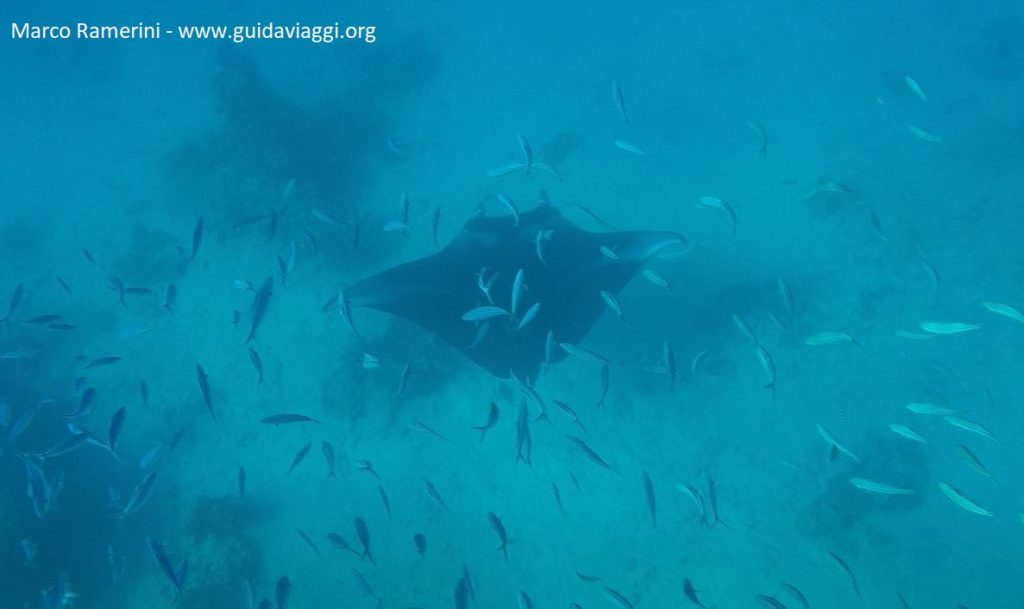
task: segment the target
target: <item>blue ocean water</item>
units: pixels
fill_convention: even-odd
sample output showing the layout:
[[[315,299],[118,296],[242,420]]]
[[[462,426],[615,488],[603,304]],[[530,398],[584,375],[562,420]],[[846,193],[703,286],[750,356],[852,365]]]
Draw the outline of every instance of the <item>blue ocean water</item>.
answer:
[[[1024,419],[1020,407],[1024,329],[1024,207],[1024,9],[1019,2],[697,2],[606,5],[590,3],[193,3],[188,7],[50,2],[4,6],[0,247],[0,609],[79,607],[312,607],[813,607],[1010,608],[1024,606],[1019,560],[1024,546]],[[532,225],[530,211],[546,204],[586,232],[672,231],[687,243],[642,259],[624,248],[575,247],[572,228]],[[421,323],[374,309],[359,281],[465,241],[475,222],[494,222],[495,235],[388,284]],[[576,337],[523,379],[502,378],[473,363],[481,352],[536,366],[541,352],[507,352],[519,337],[557,330]],[[357,40],[230,39],[234,27],[324,25],[365,26]],[[446,341],[441,325],[474,335],[483,326],[457,318],[486,300],[488,278],[500,313],[477,348]],[[545,301],[555,288],[634,263],[631,282],[602,296],[596,288]],[[77,39],[78,22],[99,26],[160,25],[160,39]],[[476,303],[417,300],[416,293],[450,283],[468,287]],[[515,273],[481,270],[487,256],[524,270],[523,309],[509,311]],[[18,38],[22,25],[69,25],[69,40]],[[225,25],[229,39],[181,39],[177,29]],[[288,412],[317,420],[274,424],[263,419]],[[591,327],[580,314],[608,307]],[[542,311],[516,331],[533,302]]]

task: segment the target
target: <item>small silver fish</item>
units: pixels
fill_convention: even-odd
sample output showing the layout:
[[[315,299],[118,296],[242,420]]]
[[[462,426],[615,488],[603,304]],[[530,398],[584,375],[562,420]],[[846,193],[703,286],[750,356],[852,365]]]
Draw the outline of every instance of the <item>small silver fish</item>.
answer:
[[[642,272],[642,276],[654,285],[664,288],[669,288],[671,287],[668,281],[659,273],[651,269],[646,269]]]
[[[484,306],[471,309],[462,315],[463,321],[476,322],[485,321],[499,317],[513,315],[509,311],[495,306]]]
[[[615,366],[608,359],[594,352],[574,344],[561,342],[557,345],[568,354],[578,358],[601,366],[608,367]]]
[[[613,80],[612,83],[613,100],[623,119],[627,126],[631,128],[631,124],[627,114],[621,89],[617,81]]]
[[[515,203],[510,198],[503,194],[499,193],[497,195],[498,200],[509,210],[513,218],[513,227],[518,227],[520,222],[520,213]]]
[[[478,287],[484,295],[488,302],[492,305],[495,303],[490,293],[491,289],[499,274],[500,273],[496,272],[488,278],[486,274],[487,268],[483,267],[477,276]]]
[[[554,229],[539,229],[535,238],[535,250],[539,260],[547,267],[548,264],[544,257],[544,244],[551,239],[554,233]]]
[[[700,209],[714,210],[725,215],[730,222],[731,230],[731,234],[735,236],[737,225],[737,218],[736,213],[732,206],[723,200],[719,198],[711,196],[701,196],[695,206]]]
[[[517,311],[518,306],[525,288],[525,278],[523,269],[518,269],[514,278],[512,286],[510,312],[512,316],[515,316]]]
[[[520,134],[517,133],[517,136],[521,150],[523,154],[525,166],[525,175],[529,178],[533,165],[533,153],[532,148],[528,140]]]
[[[607,291],[601,289],[600,296],[606,305],[616,316],[621,321],[623,318],[623,312],[620,304],[617,300],[614,295]]]
[[[617,147],[627,152],[640,156],[648,156],[648,153],[631,143],[621,140],[617,140],[613,142]]]
[[[326,441],[322,441],[321,446],[323,457],[324,455],[325,462],[328,467],[328,472],[327,479],[336,478],[335,467],[335,453],[332,445]]]
[[[529,307],[522,317],[515,329],[516,331],[520,331],[525,327],[536,317],[539,312],[542,304],[538,302]]]

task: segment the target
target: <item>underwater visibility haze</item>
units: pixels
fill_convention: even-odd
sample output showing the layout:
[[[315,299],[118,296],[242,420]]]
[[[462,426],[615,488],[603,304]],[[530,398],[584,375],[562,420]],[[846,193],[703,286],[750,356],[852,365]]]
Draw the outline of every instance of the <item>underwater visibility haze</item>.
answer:
[[[578,2],[214,2],[159,8],[121,1],[8,3],[2,50],[0,222],[0,609],[586,608],[1005,609],[1024,607],[1024,349],[1024,6],[1019,2],[662,1],[616,5]]]

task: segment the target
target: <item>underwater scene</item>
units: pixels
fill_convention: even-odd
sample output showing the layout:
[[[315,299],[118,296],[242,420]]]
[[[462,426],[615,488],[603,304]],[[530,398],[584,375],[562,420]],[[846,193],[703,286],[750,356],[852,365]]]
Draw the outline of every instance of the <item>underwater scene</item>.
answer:
[[[1024,6],[1016,0],[880,2],[659,0],[649,3],[352,1],[139,3],[44,1],[5,3],[0,108],[0,609],[504,609],[1012,609],[1024,607]]]

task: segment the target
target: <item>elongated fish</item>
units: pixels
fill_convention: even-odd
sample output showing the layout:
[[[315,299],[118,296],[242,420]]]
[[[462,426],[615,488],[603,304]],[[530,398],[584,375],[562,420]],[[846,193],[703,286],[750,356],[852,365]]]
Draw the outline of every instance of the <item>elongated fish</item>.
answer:
[[[886,483],[862,478],[852,477],[848,480],[854,487],[870,493],[890,495],[907,495],[915,493],[912,489],[903,488]]]
[[[7,308],[3,318],[0,318],[0,323],[7,323],[20,305],[22,298],[24,288],[22,283],[18,283],[13,290],[8,300]]]
[[[905,409],[917,414],[936,416],[955,415],[960,413],[960,410],[946,406],[930,403],[906,403]]]
[[[415,431],[422,433],[428,434],[442,440],[446,440],[445,436],[424,422],[417,420],[408,426]]]
[[[429,479],[423,477],[424,486],[427,492],[428,496],[447,512],[451,511],[448,507],[435,486]]]
[[[528,465],[531,465],[532,440],[529,425],[529,412],[525,395],[520,401],[516,424],[516,454],[515,463],[522,462]]]
[[[308,442],[297,452],[286,472],[286,475],[290,474],[307,456],[312,446],[312,442]]]
[[[609,587],[605,587],[604,591],[607,597],[616,605],[621,609],[634,609],[633,605],[621,592]]]
[[[273,276],[268,276],[254,296],[251,307],[251,322],[250,331],[245,341],[246,344],[252,340],[255,336],[258,328],[264,317],[272,295],[273,283]]]
[[[623,95],[619,84],[616,80],[612,80],[612,86],[613,100],[615,105],[623,119],[627,127],[632,127],[626,111]]]
[[[95,389],[91,387],[87,387],[82,393],[79,400],[79,404],[77,410],[71,413],[65,414],[65,418],[75,419],[81,417],[82,417],[91,412],[94,402],[96,393]],[[34,415],[34,409],[26,412],[30,412]]]
[[[836,440],[832,433],[820,424],[817,424],[816,426],[820,436],[833,448],[841,454],[845,455],[859,464],[861,460],[851,451]]]
[[[982,506],[966,495],[958,489],[944,482],[940,482],[939,487],[942,493],[957,506],[969,512],[984,516],[992,517],[995,514],[990,510]]]
[[[261,419],[261,423],[273,425],[277,426],[282,424],[301,423],[311,422],[314,423],[320,423],[320,421],[306,415],[295,413],[280,413],[267,416]]]
[[[942,419],[952,426],[981,436],[999,443],[1003,443],[990,429],[979,423],[959,416],[951,415],[945,415]]]
[[[605,405],[605,401],[607,397],[610,386],[610,370],[609,366],[603,365],[600,368],[600,392],[597,405],[597,408],[603,409]]]
[[[578,568],[574,569],[575,573],[580,580],[588,583],[592,583],[597,582],[602,580],[602,577],[588,574],[581,572]]]
[[[756,334],[743,317],[738,314],[733,314],[731,318],[734,324],[741,334],[748,339],[755,345],[759,344]]]
[[[200,364],[196,363],[195,367],[197,380],[201,393],[202,398],[206,406],[208,412],[213,420],[217,420],[213,410],[211,392],[208,379],[208,375]]]
[[[180,595],[184,592],[186,567],[187,563],[183,561],[178,569],[174,567],[166,553],[164,544],[157,541],[149,537],[146,537],[146,542],[151,554],[163,573],[171,583],[175,590],[176,594]]]
[[[328,479],[336,478],[335,467],[335,453],[333,447],[327,440],[321,442],[321,448],[328,470],[327,480]]]
[[[577,203],[574,207],[580,212],[593,220],[606,229],[614,231],[618,229],[603,219],[588,207]]]
[[[735,236],[737,225],[737,216],[733,207],[722,199],[711,196],[701,196],[698,200],[695,206],[700,209],[712,210],[725,215],[730,223],[731,228],[730,233]]]
[[[314,552],[317,556],[323,559],[324,557],[316,544],[304,531],[300,529],[296,529],[298,534],[303,540]]]
[[[828,551],[829,555],[844,572],[849,578],[858,600],[863,601],[857,578],[852,569],[846,561],[834,552]]]
[[[525,170],[525,174],[528,178],[531,174],[531,171],[533,167],[533,154],[532,147],[527,139],[522,135],[517,133],[517,136],[521,151],[524,158]]]
[[[659,273],[651,269],[645,269],[642,272],[642,276],[655,286],[671,289],[671,286],[667,279]]]
[[[790,595],[797,599],[797,600],[803,609],[811,609],[809,601],[803,593],[795,585],[784,582],[780,584]]]
[[[914,78],[908,75],[904,76],[904,82],[913,94],[918,97],[921,101],[925,102],[929,101],[926,95],[921,87]]]
[[[257,374],[257,386],[262,385],[263,379],[263,366],[261,358],[257,351],[249,347],[248,352],[252,364]]]
[[[501,203],[508,209],[513,218],[513,227],[519,227],[520,215],[518,208],[512,199],[505,195],[500,193],[499,192],[496,196]]]
[[[620,304],[613,294],[604,290],[600,290],[600,295],[607,307],[620,321],[623,320],[623,311]]]
[[[903,437],[916,442],[927,443],[925,438],[915,431],[906,426],[898,424],[890,424],[889,427],[891,431]]]
[[[557,484],[552,480],[551,485],[553,497],[560,512],[565,516],[567,516],[567,513],[563,505],[560,490]]]
[[[615,366],[608,359],[594,352],[571,343],[559,342],[558,346],[564,350],[568,354],[588,362],[596,364],[600,366],[608,367]]]
[[[835,343],[848,343],[857,344],[857,341],[847,333],[835,331],[823,331],[808,336],[805,340],[805,344],[811,346],[818,346]]]
[[[496,551],[501,551],[507,561],[508,557],[507,548],[507,532],[501,518],[492,512],[488,512],[487,517],[492,528],[495,532],[499,539],[500,544]]]
[[[192,233],[191,254],[189,260],[193,260],[197,254],[202,242],[204,227],[204,221],[201,215],[194,226]]]
[[[486,421],[481,425],[472,428],[480,431],[480,441],[482,442],[488,430],[492,428],[498,422],[500,411],[495,402],[491,401]]]
[[[512,316],[515,316],[524,291],[526,289],[525,278],[523,269],[519,269],[516,274],[513,281],[511,295],[510,312]]]
[[[539,260],[543,265],[547,266],[548,264],[544,257],[544,249],[545,243],[551,239],[554,233],[553,229],[538,229],[535,239],[535,251]]]
[[[431,239],[435,247],[439,247],[439,240],[438,238],[439,226],[442,215],[440,206],[437,206],[431,218]]]
[[[961,444],[958,444],[958,452],[967,463],[980,474],[986,477],[992,477],[992,472],[971,449]]]
[[[122,360],[123,358],[119,356],[101,356],[103,357],[98,357],[89,362],[84,368],[88,369],[112,365]]]
[[[707,524],[707,510],[703,494],[698,487],[692,484],[676,484],[675,487],[678,491],[689,497],[697,509],[701,524]]]
[[[343,290],[339,290],[337,297],[337,302],[340,316],[342,316],[348,326],[355,336],[360,337],[360,336],[354,325],[352,316],[350,303]]]
[[[1024,313],[1012,306],[1005,304],[986,301],[981,303],[984,308],[994,313],[1008,317],[1020,323],[1024,323]]]
[[[657,519],[656,498],[653,483],[649,475],[646,471],[642,471],[643,476],[644,490],[647,505],[653,528],[657,530]]]
[[[493,306],[483,306],[469,310],[461,316],[464,321],[475,322],[485,321],[504,316],[510,316],[513,314],[501,307]]]
[[[755,346],[755,352],[759,362],[767,375],[767,381],[763,386],[771,391],[774,399],[775,393],[776,371],[774,360],[768,351],[759,344]]]
[[[689,578],[684,578],[683,587],[684,594],[687,599],[699,609],[708,609],[698,597],[692,582]]]
[[[364,519],[358,516],[355,516],[353,522],[357,537],[363,549],[361,556],[367,558],[372,564],[376,564],[371,552],[370,534],[366,523]]]
[[[394,395],[396,399],[401,398],[407,388],[411,372],[411,363],[407,362],[403,367],[400,373],[398,385]]]
[[[614,145],[623,150],[632,154],[640,156],[648,156],[648,153],[631,143],[621,140],[615,140]]]
[[[909,132],[915,137],[925,142],[934,143],[940,142],[942,138],[914,125],[907,125]]]
[[[754,597],[761,605],[770,609],[787,609],[787,607],[779,600],[769,595],[757,594]]]
[[[122,407],[115,411],[111,418],[108,429],[108,439],[107,446],[110,452],[116,454],[116,449],[122,432],[126,414],[126,407]]]
[[[586,455],[589,460],[602,467],[611,471],[615,471],[613,467],[583,440],[577,436],[567,435],[570,442]]]
[[[519,609],[535,609],[534,603],[531,598],[525,590],[520,590],[518,596],[518,605]]]
[[[579,425],[586,434],[586,428],[580,419],[580,417],[572,407],[563,401],[555,399],[553,402],[557,408],[573,422]]]
[[[169,313],[173,313],[173,307],[175,303],[177,295],[177,289],[174,283],[167,283],[164,288],[161,302],[158,306],[159,309],[163,309]]]
[[[383,486],[378,484],[378,493],[382,503],[389,518],[390,519],[392,515],[390,499],[385,490]]]
[[[112,515],[113,518],[120,519],[137,512],[146,504],[152,493],[156,478],[156,472],[153,471],[146,474],[137,486],[133,490],[132,494],[122,510]]]
[[[537,302],[530,306],[521,318],[515,329],[516,332],[523,330],[538,314],[541,308],[541,303]]]

